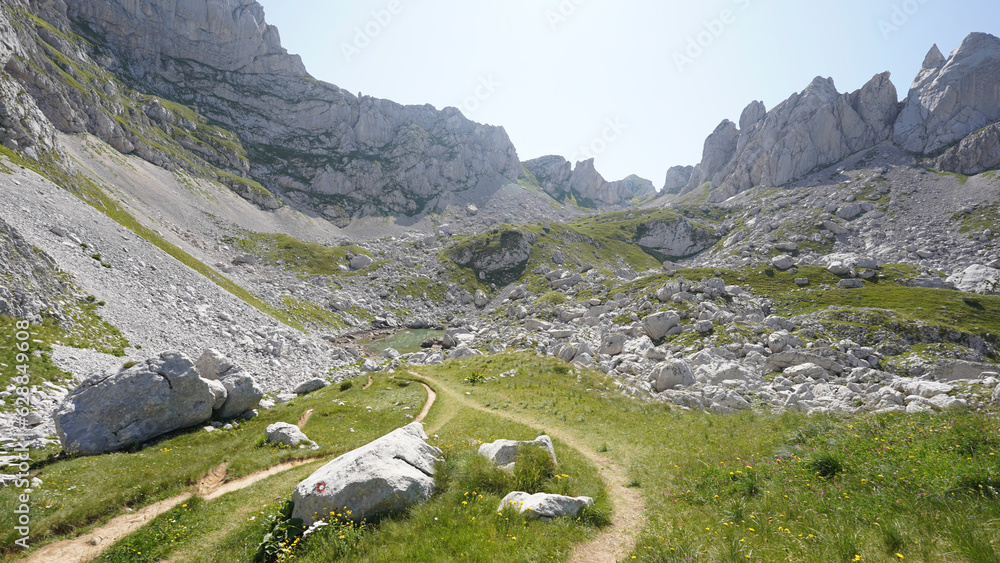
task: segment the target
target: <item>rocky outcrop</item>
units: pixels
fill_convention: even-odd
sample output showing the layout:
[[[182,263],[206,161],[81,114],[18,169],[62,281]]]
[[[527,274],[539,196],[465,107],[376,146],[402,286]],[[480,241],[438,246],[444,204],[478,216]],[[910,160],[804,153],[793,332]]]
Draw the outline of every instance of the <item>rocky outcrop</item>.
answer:
[[[740,133],[735,154],[725,167],[712,177],[713,185],[719,187],[710,195],[710,201],[718,202],[747,189],[761,185],[782,185],[803,177],[818,167],[835,163],[860,150],[871,147],[889,138],[898,112],[896,91],[886,72],[875,76],[860,90],[847,94],[839,94],[831,79],[816,78],[803,92],[794,95],[759,119],[760,107],[752,104],[743,121],[754,126]],[[732,128],[727,127],[723,140],[731,142]],[[729,146],[720,144],[720,149],[715,154],[725,154],[720,150]]]
[[[471,267],[481,280],[500,281],[517,279],[524,270],[531,253],[531,246],[537,238],[533,233],[515,229],[507,229],[500,232],[459,245],[449,251],[451,258],[456,264]]]
[[[334,511],[344,514],[343,518],[357,522],[364,520],[372,521],[382,516],[403,513],[416,503],[428,500],[435,490],[434,476],[435,465],[442,454],[441,450],[426,443],[427,437],[420,423],[414,422],[359,448],[338,457],[315,472],[296,486],[292,498],[294,505],[292,517],[302,519],[306,527]]]
[[[963,139],[958,145],[951,148],[935,160],[935,167],[941,170],[967,175],[974,175],[1000,166],[1000,124],[993,124],[971,134]]]
[[[930,153],[960,140],[978,130],[1000,120],[1000,48],[1000,39],[987,33],[973,33],[968,35],[948,59],[944,58],[936,46],[932,47],[911,87],[904,106],[894,127],[893,140],[906,150],[919,153]]]
[[[720,179],[715,176],[731,161],[740,138],[740,133],[735,124],[728,120],[724,120],[704,142],[702,161],[695,167],[687,187],[689,191],[707,182],[718,184]]]
[[[651,182],[634,175],[618,181],[609,182],[596,170],[593,159],[577,162],[575,168],[563,157],[550,155],[524,162],[524,168],[534,176],[543,190],[555,199],[562,201],[568,196],[574,197],[581,206],[596,207],[614,207],[627,205],[635,198],[653,195],[657,192]]]
[[[61,304],[69,296],[71,287],[58,279],[55,261],[46,253],[37,249],[27,242],[19,232],[0,218],[0,279],[5,280],[0,287],[0,314],[11,318],[27,320],[33,323],[41,323],[44,317],[52,317],[64,323],[68,320]]]
[[[543,190],[551,196],[557,198],[561,193],[566,192],[572,173],[572,164],[563,157],[554,155],[549,155],[523,162],[524,169],[534,176]]]
[[[665,194],[679,194],[687,186],[691,179],[694,168],[693,166],[674,166],[668,169],[662,193]]]
[[[959,272],[947,278],[947,282],[953,283],[955,288],[961,291],[978,293],[988,295],[1000,295],[1000,269],[995,268],[980,264],[974,264]]]
[[[684,258],[692,256],[708,248],[717,242],[719,238],[714,231],[706,227],[694,224],[685,217],[679,216],[669,221],[657,219],[640,224],[636,230],[636,244],[664,259],[671,260]]]
[[[165,352],[158,357],[119,371],[92,375],[66,397],[54,414],[57,433],[64,450],[71,454],[94,455],[134,446],[171,431],[201,424],[210,418],[215,398],[207,381],[202,379],[190,358],[178,352]]]

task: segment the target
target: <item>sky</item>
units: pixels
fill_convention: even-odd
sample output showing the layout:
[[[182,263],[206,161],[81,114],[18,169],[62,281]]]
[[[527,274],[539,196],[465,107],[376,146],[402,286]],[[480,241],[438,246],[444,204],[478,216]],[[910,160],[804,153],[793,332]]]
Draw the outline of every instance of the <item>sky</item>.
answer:
[[[947,57],[969,32],[980,31],[1000,36],[1000,3],[995,0],[643,0],[258,0],[265,8],[267,22],[278,27],[285,49],[301,56],[311,75],[350,91],[410,104],[459,107],[470,120],[503,126],[524,160],[555,153],[573,161],[595,158],[597,170],[609,181],[636,174],[661,187],[669,166],[698,164],[705,139],[724,118],[737,122],[744,107],[753,100],[763,101],[768,110],[807,86],[815,76],[832,77],[840,92],[856,91],[878,72],[890,71],[900,99],[904,98],[928,50],[935,43]]]

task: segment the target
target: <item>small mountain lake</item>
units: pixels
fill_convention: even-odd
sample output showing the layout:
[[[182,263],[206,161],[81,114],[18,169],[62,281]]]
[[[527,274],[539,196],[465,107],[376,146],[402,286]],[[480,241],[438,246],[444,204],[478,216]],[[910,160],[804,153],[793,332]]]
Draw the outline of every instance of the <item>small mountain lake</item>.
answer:
[[[422,351],[420,345],[425,341],[432,338],[441,338],[446,332],[442,330],[422,329],[409,329],[372,340],[363,342],[364,347],[374,352],[379,353],[389,348],[393,348],[402,353],[410,353]]]

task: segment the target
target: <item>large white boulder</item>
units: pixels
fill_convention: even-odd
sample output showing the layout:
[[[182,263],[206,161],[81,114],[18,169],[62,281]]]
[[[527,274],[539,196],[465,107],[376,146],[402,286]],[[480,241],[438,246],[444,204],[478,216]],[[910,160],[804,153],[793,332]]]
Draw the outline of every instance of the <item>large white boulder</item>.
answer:
[[[665,361],[654,367],[649,377],[651,383],[656,392],[661,392],[679,387],[689,387],[695,383],[695,378],[690,367],[684,361]]]
[[[479,455],[486,457],[499,466],[506,468],[511,468],[515,462],[519,450],[524,447],[535,446],[542,448],[550,454],[554,463],[558,463],[551,438],[546,435],[542,435],[531,441],[517,441],[502,439],[489,443],[485,443],[481,445],[478,451]]]
[[[530,494],[516,491],[508,494],[501,501],[498,507],[498,513],[509,508],[516,510],[530,519],[536,519],[548,521],[561,517],[576,518],[584,507],[592,506],[594,502],[592,498],[583,496],[575,497],[543,493]]]
[[[220,376],[220,380],[227,392],[227,397],[221,408],[217,409],[216,416],[220,418],[233,418],[257,407],[264,394],[263,390],[251,375],[239,367],[235,367]]]
[[[318,448],[317,444],[311,440],[295,425],[283,422],[279,422],[269,425],[265,430],[266,439],[268,443],[285,445],[289,447],[309,446],[314,449]]]
[[[92,375],[66,397],[54,413],[57,434],[65,451],[72,454],[95,455],[137,445],[168,432],[201,424],[210,419],[216,398],[208,382],[200,377],[193,361],[184,354],[177,352],[164,352],[158,357],[115,372],[103,372]]]
[[[669,331],[680,323],[680,317],[677,313],[670,311],[666,311],[647,316],[643,321],[643,328],[651,340],[656,341],[664,338]]]
[[[1000,294],[1000,269],[994,268],[980,264],[975,264],[968,267],[964,270],[949,277],[946,281],[954,283],[955,288],[961,291],[992,295]]]
[[[292,496],[294,507],[292,517],[301,518],[306,527],[336,511],[346,518],[359,523],[363,518],[369,521],[385,515],[402,513],[415,504],[429,499],[435,489],[434,477],[435,463],[441,458],[441,450],[426,443],[427,437],[420,423],[414,422],[334,459],[297,485]]]

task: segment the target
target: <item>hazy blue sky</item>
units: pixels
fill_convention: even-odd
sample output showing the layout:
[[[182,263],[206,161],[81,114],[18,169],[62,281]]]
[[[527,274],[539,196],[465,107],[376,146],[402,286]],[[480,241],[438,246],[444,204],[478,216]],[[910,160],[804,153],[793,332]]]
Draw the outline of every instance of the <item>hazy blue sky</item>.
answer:
[[[410,0],[263,0],[268,22],[279,27],[284,47],[301,55],[311,75],[349,90],[409,104],[459,107],[471,120],[504,126],[523,160],[549,154],[560,154],[572,160],[595,156],[598,170],[611,181],[635,172],[661,186],[668,166],[699,162],[704,138],[725,118],[738,122],[741,111],[751,100],[762,100],[769,110],[793,93],[801,90],[816,76],[832,77],[841,92],[855,90],[877,73],[889,70],[902,100],[930,45],[937,43],[946,57],[970,31],[982,31],[1000,35],[1000,2],[993,0],[712,0],[694,2],[633,0]]]

